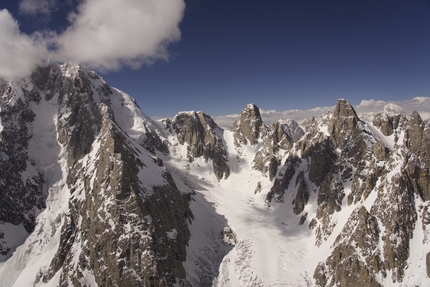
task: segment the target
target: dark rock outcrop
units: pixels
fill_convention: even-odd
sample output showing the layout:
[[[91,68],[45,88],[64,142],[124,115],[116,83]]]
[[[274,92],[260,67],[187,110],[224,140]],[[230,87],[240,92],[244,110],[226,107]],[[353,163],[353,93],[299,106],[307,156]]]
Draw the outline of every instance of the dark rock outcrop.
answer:
[[[392,135],[396,129],[398,129],[401,124],[401,119],[402,121],[403,116],[399,114],[395,115],[390,115],[383,113],[379,113],[374,117],[372,122],[374,126],[378,127],[380,131],[381,131],[383,135],[388,136]]]
[[[378,221],[368,213],[365,207],[361,207],[352,214],[334,244],[335,247],[332,253],[325,262],[319,264],[314,273],[314,277],[318,286],[369,286],[373,287],[382,286],[375,277],[375,274],[385,270],[385,266],[381,257],[381,253],[378,249],[379,235]],[[356,250],[362,250],[365,254],[358,254]]]
[[[284,202],[283,198],[285,191],[289,186],[291,181],[295,174],[296,170],[299,166],[301,162],[301,159],[295,156],[291,156],[287,158],[285,163],[281,168],[278,175],[275,179],[272,187],[268,193],[266,197],[266,204],[270,205],[271,201],[273,200],[278,203]]]
[[[350,138],[358,134],[357,126],[359,119],[354,109],[346,100],[340,99],[337,103],[334,110],[331,122],[329,123],[328,130],[330,134],[330,138],[335,147],[338,148],[343,149]]]
[[[235,132],[235,139],[237,145],[242,144],[247,145],[249,140],[249,144],[253,145],[257,143],[261,136],[267,132],[267,129],[263,123],[258,107],[254,104],[250,104],[245,107],[241,113],[240,120],[239,122],[235,121],[231,129]]]
[[[420,116],[415,110],[411,116],[409,120],[406,122],[404,144],[408,149],[412,153],[419,157],[423,161],[427,167],[430,167],[430,127],[425,125]]]
[[[402,282],[409,253],[409,245],[417,217],[414,204],[414,193],[420,195],[425,199],[424,195],[428,189],[427,166],[425,162],[425,141],[423,134],[424,126],[415,112],[408,120],[400,118],[386,135],[402,132],[398,128],[405,128],[405,149],[401,146],[395,146],[400,152],[392,151],[381,142],[376,140],[357,122],[353,113],[347,118],[351,121],[344,126],[350,132],[343,132],[344,140],[337,140],[338,135],[331,133],[331,139],[342,151],[324,182],[320,186],[316,219],[311,222],[312,229],[316,227],[317,245],[328,239],[336,224],[329,215],[342,210],[343,201],[349,180],[353,181],[348,196],[347,204],[358,204],[367,198],[370,193],[378,193],[376,199],[369,211],[363,206],[350,216],[343,230],[336,240],[330,257],[315,270],[314,277],[318,286],[355,286],[359,284],[365,286],[381,286],[376,275],[386,277],[389,270],[392,282]],[[400,155],[404,156],[402,172],[394,176],[389,174],[399,162]],[[361,250],[358,258],[356,250]],[[383,246],[382,250],[376,246]]]
[[[383,161],[387,161],[389,158],[389,150],[385,145],[383,142],[380,141],[376,143],[373,149],[373,153],[375,158],[378,160]]]
[[[28,150],[29,142],[32,137],[31,130],[35,115],[33,111],[29,108],[28,103],[32,101],[40,101],[40,96],[31,93],[32,100],[27,97],[19,97],[14,90],[12,85],[2,81],[0,99],[0,120],[2,128],[0,134],[0,222],[12,224],[16,226],[22,224],[26,232],[30,233],[34,230],[36,215],[46,207],[45,202],[47,194],[43,192],[43,186],[44,180],[42,172],[36,165],[34,159],[29,157]],[[0,255],[1,261],[8,258],[17,246],[18,242],[10,242],[3,238],[0,242]],[[0,233],[4,232],[0,228]]]
[[[309,174],[309,179],[318,186],[320,186],[330,171],[335,162],[338,157],[331,142],[327,139],[317,143],[309,148],[303,156],[303,157],[308,159],[310,163],[308,172]]]
[[[392,271],[392,278],[393,282],[402,282],[406,266],[406,262],[409,256],[409,242],[413,235],[413,232],[417,218],[412,194],[413,190],[406,180],[401,176],[398,175],[391,178],[387,178],[386,187],[380,186],[378,197],[370,212],[376,216],[385,229],[385,234],[380,237],[383,244],[384,261],[387,269]]]
[[[296,179],[297,194],[293,202],[293,212],[297,215],[301,213],[304,209],[309,199],[309,193],[304,177],[304,173],[302,170],[298,175]]]
[[[262,172],[263,176],[264,175],[268,174],[271,181],[276,175],[278,167],[281,163],[282,155],[281,151],[285,152],[289,150],[293,147],[293,141],[288,134],[287,135],[279,122],[272,123],[272,125],[264,141],[263,145],[260,149],[256,154],[253,161],[253,168]]]
[[[282,127],[286,134],[295,142],[299,141],[301,138],[305,133],[304,131],[296,121],[292,120],[291,122],[282,124]]]
[[[215,123],[211,117],[201,112],[185,112],[177,114],[172,121],[166,124],[174,130],[181,145],[188,144],[188,157],[191,162],[194,158],[203,157],[205,161],[211,158],[214,172],[218,180],[229,177],[230,171],[227,163],[228,161],[227,153],[223,143],[222,135],[222,131]]]
[[[34,208],[43,209],[45,198],[42,191],[43,178],[41,173],[33,166],[27,151],[29,141],[31,137],[28,127],[33,120],[35,115],[20,98],[14,105],[6,105],[1,108],[0,116],[3,128],[0,135],[0,167],[1,171],[0,178],[0,221],[11,223],[15,225],[23,223],[25,228],[29,233],[33,230],[35,223],[35,219]],[[20,175],[28,169],[32,169],[37,175],[27,177],[23,180],[22,175]]]

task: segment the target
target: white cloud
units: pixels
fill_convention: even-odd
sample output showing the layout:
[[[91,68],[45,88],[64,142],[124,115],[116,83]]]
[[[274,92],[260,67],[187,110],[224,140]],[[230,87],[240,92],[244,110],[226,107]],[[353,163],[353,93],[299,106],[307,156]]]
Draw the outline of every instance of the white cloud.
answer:
[[[35,34],[31,36],[21,33],[17,22],[7,10],[0,10],[0,76],[6,79],[11,79],[19,75],[26,75],[45,59],[46,59],[48,54],[43,37],[39,34]]]
[[[317,117],[326,113],[333,110],[334,106],[329,107],[319,107],[308,110],[297,110],[299,109],[281,111],[281,112],[276,111],[272,110],[266,111],[260,109],[260,113],[264,122],[270,124],[277,120],[282,119],[286,119],[298,121],[298,122],[313,117]]]
[[[70,25],[63,33],[59,34],[44,31],[37,32],[32,35],[26,35],[20,32],[18,24],[7,10],[3,10],[0,17],[0,47],[2,52],[0,56],[0,77],[7,78],[21,77],[30,73],[36,64],[48,59],[60,62],[72,61],[84,64],[91,68],[105,71],[119,69],[124,66],[138,68],[143,64],[162,59],[167,60],[169,56],[167,49],[168,45],[180,40],[181,34],[178,26],[182,19],[185,6],[184,0],[84,0],[78,5],[77,12],[69,15]],[[39,14],[48,13],[55,9],[56,0],[43,0],[37,5],[38,0],[22,0],[20,9],[28,14]]]
[[[57,2],[57,0],[22,0],[19,5],[19,9],[20,13],[27,15],[34,16],[41,14],[39,15],[49,16],[52,12],[56,10]]]
[[[384,108],[384,107],[387,103],[387,102],[379,100],[380,101],[376,101],[372,99],[368,100],[362,100],[360,104],[355,107],[356,110],[362,112],[376,112]]]
[[[363,100],[360,104],[355,107],[356,111],[361,113],[376,112],[380,111],[380,110],[385,108],[385,106],[390,105],[395,105],[399,107],[407,113],[408,112],[417,111],[430,112],[430,97],[415,97],[415,98],[403,101],[376,101],[372,99],[370,100]]]
[[[240,119],[240,114],[230,114],[232,115],[219,116],[213,117],[213,119],[219,127],[226,128],[230,128],[233,124],[233,122]]]
[[[78,8],[77,14],[70,15],[71,25],[64,33],[58,36],[57,42],[59,48],[55,55],[55,59],[60,61],[71,60],[85,64],[92,68],[107,70],[115,70],[125,65],[137,68],[146,62],[151,62],[155,60],[168,58],[167,45],[180,39],[181,34],[178,25],[182,19],[185,6],[183,0],[85,0]]]

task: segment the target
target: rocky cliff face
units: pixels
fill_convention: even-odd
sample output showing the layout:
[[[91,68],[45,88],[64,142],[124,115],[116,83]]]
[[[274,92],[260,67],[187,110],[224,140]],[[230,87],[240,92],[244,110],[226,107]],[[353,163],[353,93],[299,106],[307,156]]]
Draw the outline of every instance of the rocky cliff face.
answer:
[[[227,162],[227,153],[223,143],[222,135],[222,131],[215,123],[211,117],[201,112],[183,112],[175,116],[172,121],[168,120],[166,122],[166,128],[177,137],[179,144],[183,145],[187,144],[187,156],[189,161],[192,162],[194,158],[203,157],[205,161],[212,160],[213,169],[217,179],[228,178],[230,171]]]
[[[239,122],[235,121],[231,129],[235,132],[235,137],[236,145],[245,144],[249,144],[253,145],[257,143],[260,137],[266,133],[267,133],[267,127],[263,123],[258,107],[254,104],[250,104],[245,107],[241,113],[240,120]]]
[[[271,181],[276,174],[283,155],[286,151],[292,148],[293,140],[289,134],[293,134],[297,137],[295,132],[299,133],[297,128],[293,133],[289,128],[290,127],[279,122],[279,121],[272,124],[270,128],[263,123],[258,107],[254,104],[249,104],[243,108],[239,122],[234,122],[231,129],[234,134],[235,148],[241,153],[244,146],[249,145],[254,146],[260,143],[262,146],[257,150],[253,160],[253,168],[262,172],[262,176],[268,176]]]
[[[41,100],[40,96],[36,94],[27,94],[29,98],[18,98],[13,88],[5,83],[2,83],[2,96],[0,101],[1,107],[0,113],[1,119],[0,150],[0,170],[2,171],[0,175],[0,222],[17,226],[21,226],[24,232],[30,233],[34,230],[36,215],[45,207],[46,193],[43,192],[42,186],[44,182],[43,175],[36,165],[34,159],[29,157],[28,150],[29,143],[31,136],[31,127],[34,120],[35,114],[28,106],[28,102],[33,101],[37,102]],[[0,229],[0,258],[4,259],[10,257],[11,253],[20,242],[12,242],[5,237],[4,231]],[[8,104],[13,101],[13,106]]]
[[[371,122],[363,121],[346,100],[340,99],[332,112],[319,118],[310,118],[302,128],[295,122],[276,121],[269,126],[263,123],[258,107],[253,104],[245,106],[237,123],[229,130],[220,129],[208,114],[201,112],[181,112],[173,118],[155,122],[146,116],[131,97],[107,85],[98,75],[80,66],[51,64],[37,69],[31,77],[12,82],[0,81],[0,252],[0,286],[271,286],[293,284],[301,286],[410,286],[429,283],[430,261],[429,225],[430,221],[430,127],[417,113],[405,114],[384,111],[374,116]]]
[[[285,122],[282,123],[282,127],[285,132],[293,141],[293,142],[297,142],[305,133],[301,126],[295,121],[293,120]]]
[[[35,284],[48,284],[52,281],[62,286],[75,286],[90,285],[92,281],[101,286],[172,286],[180,281],[185,282],[185,271],[182,265],[186,255],[185,249],[189,239],[188,222],[192,216],[187,201],[177,188],[170,174],[155,155],[155,150],[167,152],[156,130],[147,123],[145,134],[135,141],[127,134],[127,127],[119,125],[115,118],[122,111],[117,109],[126,100],[121,93],[109,88],[100,77],[82,67],[49,65],[36,71],[31,78],[10,85],[4,90],[1,117],[2,127],[2,167],[17,166],[8,173],[2,173],[2,197],[11,199],[2,203],[2,222],[18,225],[22,222],[29,233],[36,225],[34,211],[45,208],[46,190],[52,193],[54,188],[66,207],[53,224],[53,234],[60,230],[58,242],[52,241],[54,253],[48,264],[43,264],[33,280]],[[48,134],[36,135],[35,131],[42,132],[44,128],[36,118],[44,119],[52,128],[49,135],[53,135],[61,154],[57,159],[61,164],[62,173],[55,184],[49,173],[49,166],[56,163],[42,158],[49,147],[43,146],[46,142],[40,140],[34,148],[43,154],[29,154],[29,141]],[[145,139],[155,144],[148,151]],[[3,248],[3,254],[10,257],[9,250]],[[45,227],[40,226],[35,232],[42,233]],[[23,174],[33,175],[22,180]],[[58,182],[63,182],[62,187],[58,188]],[[13,247],[13,242],[5,242]]]

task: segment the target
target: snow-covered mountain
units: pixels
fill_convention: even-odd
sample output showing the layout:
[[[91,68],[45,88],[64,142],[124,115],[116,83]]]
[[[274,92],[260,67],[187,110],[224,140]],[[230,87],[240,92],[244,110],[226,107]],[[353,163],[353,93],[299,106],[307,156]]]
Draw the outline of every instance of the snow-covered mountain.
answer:
[[[347,101],[340,99],[331,113],[302,122],[301,126],[293,121],[277,121],[268,126],[262,120],[258,107],[252,103],[246,106],[237,122],[229,129],[220,129],[209,115],[202,112],[181,112],[173,118],[154,121],[147,117],[130,96],[109,86],[96,74],[79,65],[51,64],[39,68],[29,77],[16,81],[0,83],[0,286],[358,286],[430,286],[430,246],[428,240],[430,224],[430,126],[415,112],[408,115],[392,105],[379,113],[358,115]]]

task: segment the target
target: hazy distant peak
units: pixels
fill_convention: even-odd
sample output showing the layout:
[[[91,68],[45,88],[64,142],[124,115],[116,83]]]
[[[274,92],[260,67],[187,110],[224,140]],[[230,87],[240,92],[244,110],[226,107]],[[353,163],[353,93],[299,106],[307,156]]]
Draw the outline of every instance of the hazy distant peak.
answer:
[[[388,103],[390,104],[385,105],[383,109],[383,112],[386,113],[402,113],[404,112],[403,108],[398,105],[393,103]]]

